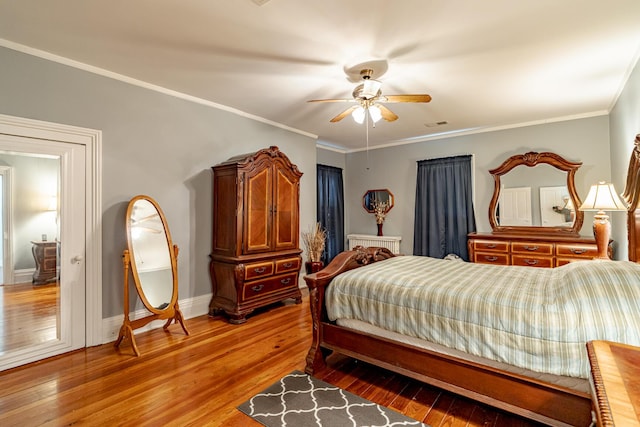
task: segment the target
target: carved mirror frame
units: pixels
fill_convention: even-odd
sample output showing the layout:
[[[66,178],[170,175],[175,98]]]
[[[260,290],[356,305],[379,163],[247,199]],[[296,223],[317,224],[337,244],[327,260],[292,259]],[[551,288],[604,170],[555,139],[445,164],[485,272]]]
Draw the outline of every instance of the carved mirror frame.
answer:
[[[371,190],[367,190],[363,196],[362,203],[363,207],[367,212],[371,213],[375,213],[375,210],[373,206],[368,206],[366,202],[370,199],[375,200],[375,197],[370,197],[369,195],[383,192],[387,193],[388,201],[389,201],[389,205],[385,211],[385,213],[389,212],[393,207],[395,202],[393,193],[392,193],[387,189],[375,189]]]
[[[582,203],[577,193],[574,180],[576,171],[581,167],[582,162],[570,162],[559,155],[551,152],[528,152],[524,154],[511,156],[498,167],[489,171],[494,180],[494,192],[489,207],[489,218],[490,224],[494,233],[531,233],[542,234],[547,233],[552,234],[559,233],[570,236],[577,236],[583,224],[584,218],[584,213],[577,209]],[[547,164],[560,170],[566,172],[567,176],[566,186],[574,206],[576,207],[575,214],[575,218],[572,227],[565,227],[557,226],[553,227],[537,226],[502,226],[498,223],[497,212],[497,208],[499,201],[501,185],[501,177],[516,167],[520,166],[533,167],[542,164]]]

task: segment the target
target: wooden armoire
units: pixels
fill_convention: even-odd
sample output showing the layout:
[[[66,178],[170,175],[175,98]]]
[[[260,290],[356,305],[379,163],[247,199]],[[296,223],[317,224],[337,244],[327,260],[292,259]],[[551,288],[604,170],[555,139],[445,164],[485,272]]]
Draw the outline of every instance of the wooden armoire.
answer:
[[[302,300],[298,280],[302,260],[299,245],[299,185],[302,174],[275,145],[254,153],[237,156],[213,167],[213,233],[210,272],[213,294],[209,309],[211,315],[224,311],[232,324],[245,323],[247,315],[257,308],[293,297],[298,304]]]

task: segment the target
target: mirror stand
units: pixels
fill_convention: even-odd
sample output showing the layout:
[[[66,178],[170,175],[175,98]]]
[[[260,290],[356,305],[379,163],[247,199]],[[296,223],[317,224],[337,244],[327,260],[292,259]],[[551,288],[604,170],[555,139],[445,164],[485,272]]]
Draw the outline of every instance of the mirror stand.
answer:
[[[168,319],[163,328],[165,332],[173,321],[180,324],[187,337],[189,333],[184,322],[184,318],[178,306],[177,300],[172,306],[167,307],[161,313],[157,313],[138,319],[131,321],[129,318],[129,275],[131,260],[129,250],[125,249],[123,252],[124,282],[124,318],[123,323],[120,329],[118,338],[115,343],[116,349],[122,343],[125,338],[129,340],[136,356],[141,356],[137,347],[133,330],[140,328],[155,320]],[[176,260],[178,255],[178,249],[177,245],[173,245],[173,250]]]

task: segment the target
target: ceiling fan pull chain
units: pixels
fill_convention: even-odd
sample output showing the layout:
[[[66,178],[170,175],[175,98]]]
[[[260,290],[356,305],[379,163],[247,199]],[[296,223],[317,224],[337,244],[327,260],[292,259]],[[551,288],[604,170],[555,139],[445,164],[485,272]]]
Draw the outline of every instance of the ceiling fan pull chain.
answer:
[[[366,170],[370,170],[369,155],[369,125],[368,127],[369,118],[368,109],[366,109],[365,112],[365,118],[366,138]]]

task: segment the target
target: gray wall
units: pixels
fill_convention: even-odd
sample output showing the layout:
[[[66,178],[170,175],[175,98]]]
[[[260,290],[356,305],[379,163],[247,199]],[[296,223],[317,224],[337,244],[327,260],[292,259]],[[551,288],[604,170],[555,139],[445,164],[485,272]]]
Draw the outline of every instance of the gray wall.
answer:
[[[346,166],[346,156],[344,152],[337,151],[328,149],[318,146],[317,149],[317,160],[318,164],[337,167],[344,170]]]
[[[474,153],[475,205],[476,219],[478,231],[485,232],[491,231],[488,218],[488,208],[493,190],[493,180],[488,171],[498,166],[510,156],[531,151],[552,151],[571,161],[584,162],[576,175],[576,188],[583,201],[590,186],[600,180],[611,180],[609,153],[609,121],[607,115],[590,118],[538,125],[396,146],[369,151],[369,162],[367,170],[367,155],[365,151],[347,154],[346,159],[347,178],[345,188],[346,227],[347,233],[375,234],[377,230],[373,215],[366,212],[361,205],[363,196],[367,189],[387,188],[395,195],[395,207],[390,211],[384,224],[384,235],[402,237],[401,252],[407,254],[413,253],[414,210],[417,161],[426,159]],[[580,233],[591,236],[592,213],[585,213],[585,224]]]
[[[44,234],[48,241],[54,241],[57,237],[57,211],[47,211],[51,202],[51,198],[56,196],[58,188],[58,179],[60,168],[60,160],[51,158],[4,154],[0,154],[0,165],[12,168],[12,241],[13,268],[14,270],[35,269],[35,262],[32,252],[32,246],[31,241],[41,241]]]
[[[181,299],[204,295],[211,292],[208,270],[208,264],[211,241],[211,166],[238,154],[250,152],[276,144],[304,174],[301,183],[301,230],[308,229],[315,220],[315,204],[316,158],[315,139],[221,110],[174,97],[4,48],[0,48],[0,63],[3,67],[0,82],[0,113],[17,116],[101,130],[103,134],[103,186],[102,190],[103,264],[103,318],[122,313],[122,252],[126,245],[124,218],[128,201],[135,195],[146,194],[156,199],[166,215],[174,242],[179,246],[179,291]]]

